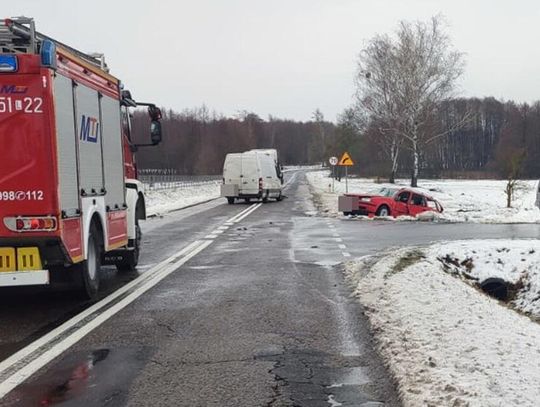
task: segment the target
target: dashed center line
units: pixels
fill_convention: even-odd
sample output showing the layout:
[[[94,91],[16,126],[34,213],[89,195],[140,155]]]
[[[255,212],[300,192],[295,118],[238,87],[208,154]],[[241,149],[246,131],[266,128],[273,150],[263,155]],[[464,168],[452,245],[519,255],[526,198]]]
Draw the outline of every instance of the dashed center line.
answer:
[[[344,251],[348,248],[347,247],[343,242],[343,238],[341,238],[340,234],[337,232],[336,227],[331,221],[327,220],[325,222],[329,228],[334,241],[341,244],[337,245],[340,250],[343,257],[347,258],[351,257],[351,255],[348,251]]]

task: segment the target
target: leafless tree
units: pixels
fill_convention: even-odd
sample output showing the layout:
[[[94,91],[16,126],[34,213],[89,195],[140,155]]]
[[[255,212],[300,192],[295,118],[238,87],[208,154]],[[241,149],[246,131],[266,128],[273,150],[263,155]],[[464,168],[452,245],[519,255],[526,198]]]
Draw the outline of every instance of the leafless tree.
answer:
[[[394,36],[378,35],[371,39],[361,53],[359,58],[357,80],[357,99],[359,107],[366,110],[374,121],[380,125],[382,140],[392,161],[392,171],[396,170],[400,148],[404,140],[409,144],[412,153],[413,169],[411,185],[417,186],[420,154],[425,146],[449,133],[448,129],[438,133],[433,119],[442,102],[455,96],[456,82],[463,72],[464,64],[463,54],[454,50],[445,29],[444,21],[441,16],[435,16],[428,22],[401,22]],[[463,124],[466,120],[465,116],[462,120],[455,120],[456,125]]]
[[[520,179],[521,174],[523,165],[526,155],[525,151],[521,150],[522,151],[514,151],[510,154],[505,164],[506,169],[507,173],[507,181],[505,189],[506,198],[506,202],[507,208],[511,208],[515,196],[518,192],[526,189],[526,186]]]

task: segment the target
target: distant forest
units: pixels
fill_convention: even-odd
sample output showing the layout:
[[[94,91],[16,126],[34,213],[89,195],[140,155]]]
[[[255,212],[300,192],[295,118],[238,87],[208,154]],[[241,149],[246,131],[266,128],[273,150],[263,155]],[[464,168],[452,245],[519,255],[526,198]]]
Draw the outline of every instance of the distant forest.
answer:
[[[243,151],[253,148],[277,148],[285,165],[316,164],[326,161],[329,156],[339,155],[344,151],[349,151],[355,161],[354,172],[362,175],[386,177],[390,173],[391,163],[385,152],[380,131],[373,123],[361,127],[353,113],[345,111],[335,123],[324,120],[322,113],[316,110],[311,121],[302,122],[271,117],[265,120],[253,113],[245,112],[234,118],[228,118],[209,112],[206,107],[178,112],[166,109],[162,122],[164,138],[161,146],[150,148],[141,148],[137,157],[139,169],[162,169],[173,170],[179,174],[207,175],[220,173],[226,153]],[[420,159],[420,177],[467,176],[465,177],[504,176],[507,161],[518,152],[523,158],[521,177],[540,177],[540,101],[533,104],[517,104],[511,101],[504,102],[491,98],[462,98],[448,101],[438,111],[440,117],[432,118],[449,132],[425,148]],[[138,111],[134,113],[133,124],[134,139],[139,143],[148,142],[149,122],[145,112]],[[399,160],[398,175],[408,177],[413,166],[405,149]],[[457,130],[450,130],[456,127],[454,121],[463,116],[466,111],[469,119]]]

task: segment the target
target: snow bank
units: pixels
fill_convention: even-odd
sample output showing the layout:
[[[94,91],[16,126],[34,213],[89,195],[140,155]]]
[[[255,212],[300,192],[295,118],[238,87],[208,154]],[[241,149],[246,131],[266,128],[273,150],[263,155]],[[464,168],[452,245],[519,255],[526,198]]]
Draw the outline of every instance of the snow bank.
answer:
[[[529,240],[487,240],[459,241],[433,245],[426,252],[428,259],[441,262],[447,272],[454,274],[475,285],[479,284],[493,278],[500,279],[510,284],[515,291],[510,301],[510,305],[520,311],[540,319],[540,246],[538,240],[531,239]]]
[[[220,197],[220,187],[218,182],[207,182],[209,183],[192,186],[184,186],[177,188],[162,190],[155,190],[145,191],[146,199],[147,215],[156,215],[165,213],[195,204]]]
[[[442,264],[433,257],[443,246],[438,246],[425,255],[417,249],[405,249],[389,253],[381,259],[366,258],[347,264],[346,269],[349,278],[356,286],[355,293],[364,306],[374,332],[379,349],[398,385],[398,390],[405,406],[537,406],[540,399],[540,326],[526,317],[515,312],[442,270]],[[527,250],[529,242],[521,248]]]
[[[512,208],[506,208],[505,181],[501,180],[419,180],[419,189],[440,201],[444,208],[444,213],[435,217],[445,221],[460,222],[493,223],[540,223],[540,210],[535,206],[537,181],[523,181],[524,189],[518,192]],[[330,215],[337,216],[337,196],[345,192],[345,181],[334,183],[335,193],[330,192],[332,181],[328,176],[328,171],[319,171],[306,174],[324,212]],[[384,183],[377,183],[370,179],[349,179],[349,193],[364,193],[375,192],[385,186],[408,186],[407,180],[399,180],[396,185]]]

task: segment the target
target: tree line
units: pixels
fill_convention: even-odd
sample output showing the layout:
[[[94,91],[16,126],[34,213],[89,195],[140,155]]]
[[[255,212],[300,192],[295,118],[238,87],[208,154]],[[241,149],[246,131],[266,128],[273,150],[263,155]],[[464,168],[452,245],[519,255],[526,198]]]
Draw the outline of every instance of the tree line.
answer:
[[[444,101],[432,119],[444,135],[422,150],[419,159],[420,177],[493,177],[506,178],[511,170],[509,163],[519,164],[519,175],[524,178],[540,178],[540,102],[518,104],[512,101],[502,101],[490,97],[486,98],[460,98]],[[344,145],[351,145],[350,152],[358,163],[357,170],[362,175],[391,177],[393,164],[387,148],[381,145],[382,131],[373,121],[365,128],[358,129],[353,111],[349,110],[343,113],[338,120],[336,132],[338,139],[344,139]],[[410,177],[414,168],[414,162],[408,148],[405,144],[397,162],[397,177]],[[468,117],[466,122],[456,126],[456,122],[462,120],[465,111]]]
[[[177,113],[171,110],[165,110],[162,122],[164,138],[163,143],[157,147],[141,148],[137,156],[139,168],[173,170],[178,174],[195,175],[220,174],[226,153],[258,148],[276,148],[280,153],[283,163],[287,165],[318,164],[325,163],[328,157],[348,151],[356,162],[352,172],[366,176],[390,177],[392,170],[392,162],[389,158],[388,151],[381,143],[381,129],[374,123],[366,127],[362,126],[355,110],[347,108],[338,118],[337,123],[326,121],[316,110],[311,121],[302,122],[271,117],[265,121],[252,112],[233,118],[208,113],[206,108],[198,108]],[[423,150],[419,157],[420,176],[427,177],[481,176],[506,177],[506,166],[511,156],[522,155],[522,177],[540,178],[540,102],[518,104],[512,101],[502,101],[489,97],[485,98],[457,98],[443,102],[434,119],[445,134]],[[142,111],[135,111],[133,119],[134,141],[141,143],[147,142],[149,125],[147,114]],[[397,159],[397,176],[409,178],[413,169],[412,157],[404,151]],[[468,112],[468,121],[457,128],[455,121],[461,120],[463,112]]]
[[[155,147],[138,149],[137,160],[139,169],[173,169],[179,174],[201,175],[221,174],[226,153],[245,151],[256,148],[275,148],[279,151],[281,162],[286,165],[297,165],[319,163],[323,161],[326,153],[325,144],[335,136],[335,125],[325,120],[320,112],[316,111],[312,120],[304,122],[277,118],[270,116],[266,121],[253,112],[242,112],[233,118],[210,112],[205,106],[177,112],[170,109],[163,109],[162,129],[163,133],[163,142]],[[137,143],[148,142],[149,119],[145,111],[135,111],[132,120],[132,130],[133,140]]]

